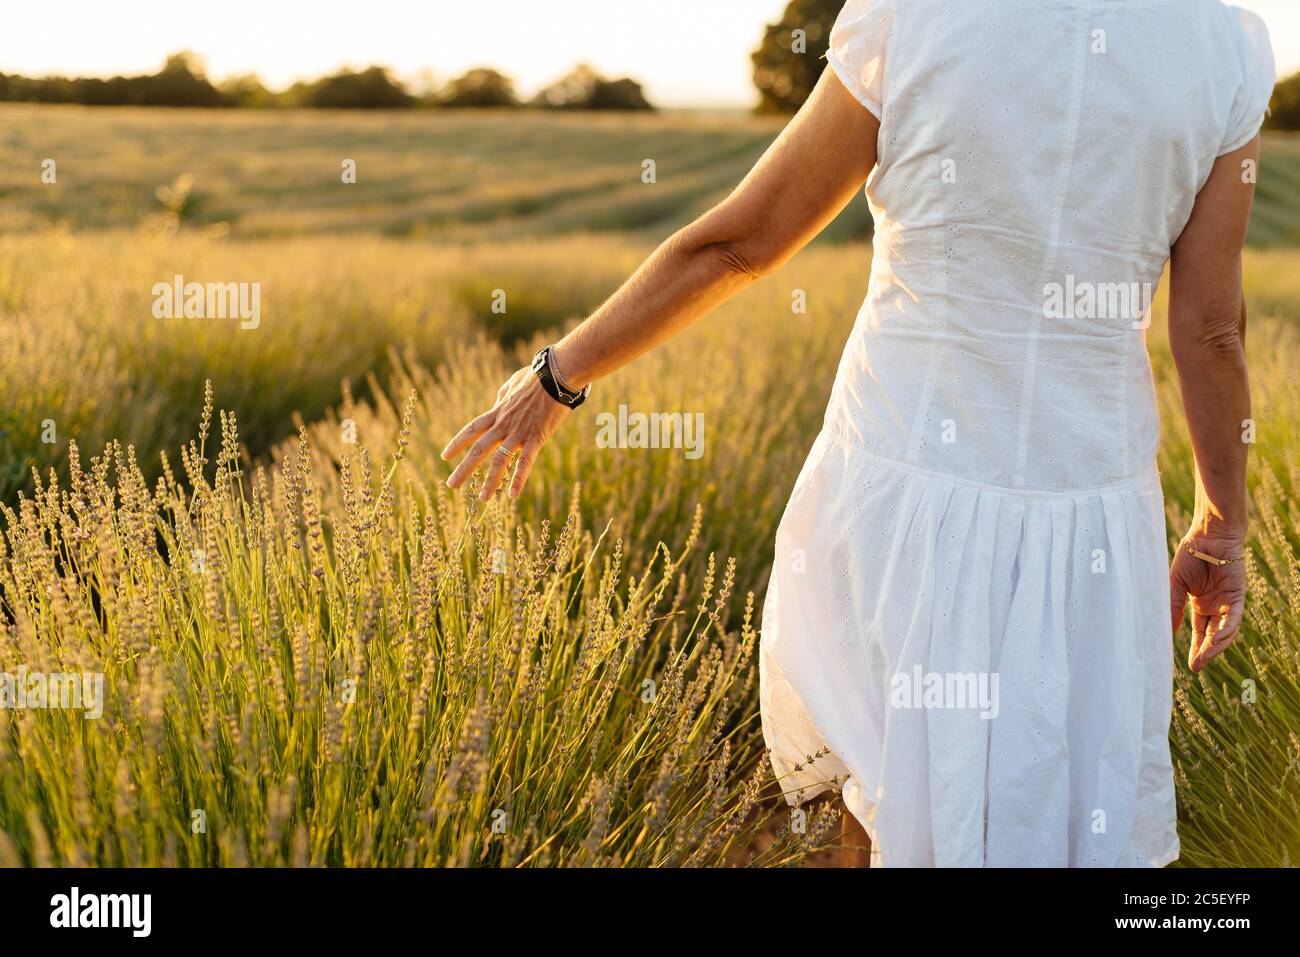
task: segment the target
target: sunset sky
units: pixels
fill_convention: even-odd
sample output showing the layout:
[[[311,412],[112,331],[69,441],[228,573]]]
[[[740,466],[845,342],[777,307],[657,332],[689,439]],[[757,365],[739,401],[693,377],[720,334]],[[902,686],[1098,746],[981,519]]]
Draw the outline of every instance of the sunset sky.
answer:
[[[749,58],[766,24],[779,16],[787,0],[463,0],[371,0],[361,3],[320,0],[315,3],[237,0],[220,3],[134,0],[111,4],[96,0],[69,0],[56,6],[8,1],[0,53],[0,73],[102,75],[154,72],[168,53],[189,48],[202,55],[213,78],[255,72],[273,89],[330,72],[341,66],[387,65],[409,80],[430,69],[439,81],[475,66],[494,65],[513,77],[521,94],[529,95],[582,60],[611,75],[630,75],[643,83],[652,101],[663,106],[748,106],[754,101]],[[1239,5],[1258,11],[1269,25],[1281,74],[1300,70],[1300,0],[1244,0]]]

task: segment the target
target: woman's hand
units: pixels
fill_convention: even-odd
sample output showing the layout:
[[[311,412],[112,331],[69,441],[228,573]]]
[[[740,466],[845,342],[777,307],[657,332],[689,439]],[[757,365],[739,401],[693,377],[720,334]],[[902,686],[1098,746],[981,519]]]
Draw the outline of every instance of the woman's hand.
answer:
[[[1238,636],[1242,618],[1246,585],[1244,564],[1239,561],[1224,565],[1210,564],[1185,551],[1184,544],[1222,560],[1244,555],[1249,510],[1246,476],[1250,445],[1243,431],[1251,418],[1249,379],[1244,344],[1248,312],[1242,286],[1242,252],[1254,195],[1254,177],[1243,176],[1241,171],[1258,163],[1261,142],[1258,138],[1217,160],[1197,198],[1191,215],[1171,252],[1168,321],[1169,346],[1177,369],[1195,466],[1196,488],[1192,527],[1181,543],[1171,566],[1171,606],[1174,629],[1178,628],[1190,596],[1193,632],[1188,661],[1193,671],[1200,671]]]
[[[451,489],[459,488],[490,455],[489,469],[479,497],[486,502],[495,493],[514,454],[520,452],[509,491],[510,497],[515,498],[520,494],[539,452],[572,410],[551,398],[545,391],[529,366],[513,374],[498,391],[495,406],[469,423],[450,441],[441,454],[443,460],[451,461],[468,447],[468,452],[446,482]]]
[[[570,385],[579,388],[603,378],[679,332],[784,263],[816,235],[858,194],[876,164],[879,122],[840,81],[833,70],[826,70],[810,98],[740,185],[711,211],[673,235],[594,313],[556,344],[556,355]],[[495,406],[465,427],[443,450],[443,460],[453,459],[469,446],[469,451],[447,482],[458,488],[488,456],[493,457],[481,495],[485,501],[493,495],[515,451],[521,452],[509,493],[517,497],[541,448],[571,410],[550,398],[528,368],[516,373],[501,389]]]
[[[1187,662],[1193,671],[1201,671],[1238,637],[1244,609],[1246,582],[1244,562],[1239,561],[1220,566],[1208,563],[1185,550],[1185,544],[1216,557],[1228,559],[1244,553],[1244,538],[1212,538],[1193,532],[1184,537],[1173,560],[1170,574],[1172,623],[1175,634],[1181,625],[1185,606],[1190,602],[1192,613],[1192,637]]]

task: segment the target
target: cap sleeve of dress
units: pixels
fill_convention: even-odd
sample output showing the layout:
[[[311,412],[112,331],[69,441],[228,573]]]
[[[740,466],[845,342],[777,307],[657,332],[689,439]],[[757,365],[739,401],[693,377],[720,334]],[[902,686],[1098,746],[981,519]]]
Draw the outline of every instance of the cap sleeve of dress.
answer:
[[[1263,20],[1255,13],[1235,7],[1230,11],[1235,20],[1234,26],[1237,30],[1237,53],[1241,75],[1241,85],[1233,104],[1228,125],[1219,156],[1240,148],[1253,139],[1261,127],[1276,80],[1276,70],[1267,28]]]
[[[882,114],[886,45],[893,23],[892,0],[847,0],[831,31],[827,60],[847,89],[879,120]]]

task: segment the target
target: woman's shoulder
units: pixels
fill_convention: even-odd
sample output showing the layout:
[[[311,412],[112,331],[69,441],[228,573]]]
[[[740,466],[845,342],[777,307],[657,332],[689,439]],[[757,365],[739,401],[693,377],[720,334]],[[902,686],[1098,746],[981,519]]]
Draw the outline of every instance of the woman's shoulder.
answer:
[[[1270,49],[1268,28],[1263,18],[1257,12],[1220,0],[1191,0],[1191,9],[1201,13],[1221,36],[1239,46],[1245,44],[1247,48],[1259,48]]]
[[[1238,148],[1250,140],[1258,132],[1268,108],[1276,80],[1276,67],[1267,26],[1262,17],[1250,10],[1212,0],[1219,16],[1225,47],[1224,57],[1233,89],[1231,116],[1220,155]]]

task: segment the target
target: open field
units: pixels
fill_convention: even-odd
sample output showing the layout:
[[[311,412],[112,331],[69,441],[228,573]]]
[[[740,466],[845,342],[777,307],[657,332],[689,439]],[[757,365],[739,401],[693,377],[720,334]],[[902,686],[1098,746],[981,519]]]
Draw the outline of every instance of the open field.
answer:
[[[1257,196],[1247,241],[1250,245],[1260,247],[1292,247],[1300,245],[1300,142],[1300,134],[1266,133],[1260,166],[1260,179],[1257,186]]]
[[[0,222],[7,230],[65,221],[73,229],[136,226],[165,210],[154,191],[188,174],[194,178],[182,216],[187,226],[228,228],[238,238],[367,231],[387,236],[441,239],[537,237],[582,231],[638,231],[659,236],[686,222],[733,187],[780,129],[780,121],[747,117],[540,115],[536,111],[476,112],[165,111],[132,109],[47,108],[0,104],[0,149],[14,161],[0,170]],[[39,183],[40,161],[48,156],[58,160],[59,183],[51,187]],[[345,186],[340,179],[343,159],[357,162],[357,182]],[[659,183],[642,183],[642,162],[655,160]],[[864,208],[847,226],[860,235],[871,227]]]
[[[542,341],[601,301],[657,238],[724,193],[775,132],[771,123],[750,120],[277,115],[2,107],[5,152],[0,173],[0,669],[104,672],[104,714],[0,710],[0,864],[794,864],[822,844],[836,821],[817,810],[797,828],[762,757],[754,641],[776,522],[820,420],[845,337],[865,290],[870,250],[860,242],[821,242],[681,339],[607,380],[546,450],[523,499],[484,507],[443,487],[442,443]],[[1173,733],[1184,865],[1271,866],[1300,859],[1300,325],[1300,160],[1296,140],[1269,139],[1252,239],[1246,265],[1257,440],[1251,483],[1256,514],[1246,635],[1204,676],[1179,665]],[[152,318],[151,286],[178,272],[194,278],[263,282],[262,323]],[[595,416],[620,406],[704,414],[704,453],[598,448]],[[1149,343],[1167,435],[1160,455],[1174,537],[1193,504],[1189,453],[1158,302]],[[28,175],[47,148],[60,159],[58,192],[36,193]],[[194,182],[177,213],[153,195],[188,172]],[[863,202],[836,222],[833,240],[862,235]],[[337,184],[338,161],[358,158],[358,186]],[[638,180],[645,157],[659,161],[655,187]],[[808,291],[808,314],[791,313],[791,290]],[[212,380],[215,409],[202,426],[205,380]],[[504,315],[490,310],[496,289],[510,302]]]
[[[660,239],[721,198],[739,181],[782,127],[780,119],[724,115],[560,115],[523,111],[384,112],[165,110],[0,104],[0,231],[10,232],[54,225],[80,230],[164,225],[174,211],[184,226],[244,238],[367,232],[391,237],[439,240],[493,240],[613,231],[647,240]],[[1300,135],[1268,133],[1261,163],[1257,205],[1248,241],[1257,247],[1300,246]],[[871,232],[866,203],[856,203],[828,228],[819,241],[861,240]],[[157,191],[192,177],[183,199],[160,200]],[[40,183],[40,163],[54,157],[59,177],[55,184]],[[357,183],[344,186],[339,175],[344,158],[357,161]],[[655,160],[658,183],[642,183],[642,162]]]

